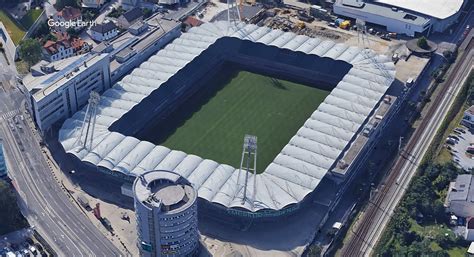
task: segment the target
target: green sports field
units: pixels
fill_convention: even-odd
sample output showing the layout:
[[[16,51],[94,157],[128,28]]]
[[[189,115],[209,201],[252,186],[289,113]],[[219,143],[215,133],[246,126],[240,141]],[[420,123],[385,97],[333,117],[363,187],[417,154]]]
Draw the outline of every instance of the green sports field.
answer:
[[[181,150],[187,153],[193,154],[238,168],[240,164],[243,140],[245,134],[257,135],[258,139],[258,145],[257,172],[261,173],[276,156],[330,92],[287,81],[277,79],[245,71],[227,69],[221,73],[210,81],[208,85],[213,85],[212,89],[202,91],[183,104],[169,119],[153,131],[155,135],[155,142],[175,150]]]

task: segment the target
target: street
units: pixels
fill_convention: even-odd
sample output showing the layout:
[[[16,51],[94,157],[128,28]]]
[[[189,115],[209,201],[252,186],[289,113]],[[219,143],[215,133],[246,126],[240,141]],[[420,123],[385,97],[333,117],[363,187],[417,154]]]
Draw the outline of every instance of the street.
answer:
[[[92,223],[68,197],[58,183],[54,180],[48,163],[45,159],[36,136],[30,128],[31,121],[21,106],[24,101],[23,95],[16,89],[0,91],[0,135],[3,139],[8,170],[14,185],[21,197],[20,202],[20,208],[30,224],[44,237],[59,256],[118,256],[122,254]],[[3,80],[2,85],[8,84],[10,82]],[[24,119],[12,117],[19,117],[23,115]]]

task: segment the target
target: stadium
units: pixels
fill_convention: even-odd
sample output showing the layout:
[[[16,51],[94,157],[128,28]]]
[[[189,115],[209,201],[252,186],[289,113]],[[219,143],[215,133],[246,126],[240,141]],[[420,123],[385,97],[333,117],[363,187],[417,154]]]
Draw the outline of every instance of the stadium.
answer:
[[[129,182],[139,175],[151,170],[169,170],[179,174],[191,182],[197,190],[200,201],[229,214],[247,217],[273,217],[290,213],[298,208],[307,197],[316,190],[325,177],[331,176],[335,169],[376,113],[394,79],[395,68],[389,57],[377,55],[369,50],[249,24],[221,22],[203,24],[184,33],[97,98],[94,105],[90,104],[66,120],[59,132],[59,140],[65,150],[82,169],[102,171]],[[266,160],[257,164],[258,174],[250,173],[238,167],[244,132],[255,126],[263,126],[255,132],[264,145],[258,151]],[[217,77],[230,83],[213,83]],[[223,149],[218,147],[229,143],[234,146]],[[274,136],[265,137],[261,131],[267,131]],[[236,139],[229,138],[228,134],[236,135]],[[230,153],[236,147],[237,154]],[[269,151],[264,151],[267,144]]]

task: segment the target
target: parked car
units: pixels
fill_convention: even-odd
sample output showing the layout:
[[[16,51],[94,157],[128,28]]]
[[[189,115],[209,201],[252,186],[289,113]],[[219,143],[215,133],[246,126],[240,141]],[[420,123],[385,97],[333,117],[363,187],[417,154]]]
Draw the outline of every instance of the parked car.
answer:
[[[459,141],[460,140],[459,137],[456,136],[451,134],[450,136],[449,134],[449,137],[455,139],[453,140]]]
[[[456,141],[452,138],[448,137],[446,140],[446,144],[451,145],[455,145],[456,143]]]

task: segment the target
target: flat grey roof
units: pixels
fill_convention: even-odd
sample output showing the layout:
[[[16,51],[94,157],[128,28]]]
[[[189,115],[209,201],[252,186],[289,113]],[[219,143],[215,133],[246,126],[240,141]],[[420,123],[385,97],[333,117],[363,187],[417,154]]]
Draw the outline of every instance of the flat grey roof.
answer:
[[[335,5],[343,6],[347,8],[351,8],[357,11],[362,12],[368,13],[375,16],[380,16],[392,19],[419,26],[423,26],[424,24],[428,23],[430,19],[424,16],[406,12],[398,9],[395,11],[390,7],[371,3],[354,0],[343,0],[339,1],[336,1]]]
[[[457,176],[454,186],[450,192],[448,198],[449,201],[465,201],[472,202],[474,199],[474,186],[473,175],[467,174],[463,174]]]
[[[440,19],[444,19],[449,17],[459,12],[465,0],[374,0],[377,2],[409,10],[434,17]]]
[[[81,73],[96,63],[104,58],[107,54],[99,54],[87,53],[89,54],[75,56],[71,57],[51,63],[57,71],[39,76],[33,76],[31,72],[23,79],[23,83],[28,90],[28,91],[32,92],[33,98],[38,101],[56,90],[70,80],[74,79],[76,75]],[[36,89],[36,93],[32,91]],[[66,75],[71,74],[70,77]],[[87,63],[87,66],[83,65]]]

